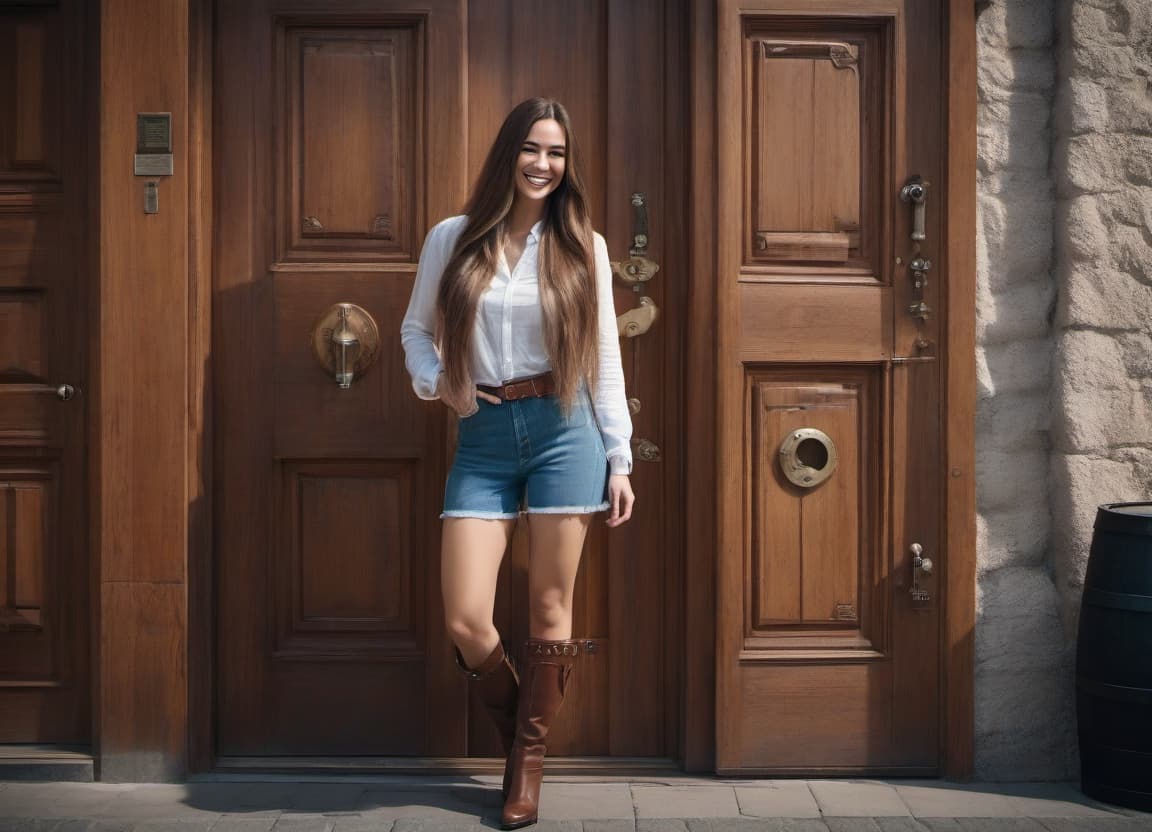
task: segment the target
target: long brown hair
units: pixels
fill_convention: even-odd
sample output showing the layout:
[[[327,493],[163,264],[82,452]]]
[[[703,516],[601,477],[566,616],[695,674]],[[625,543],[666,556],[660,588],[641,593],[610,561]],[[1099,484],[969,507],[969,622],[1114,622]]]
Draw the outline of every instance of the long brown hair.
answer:
[[[506,224],[516,192],[515,178],[518,156],[534,122],[554,118],[564,131],[566,142],[565,176],[547,198],[539,247],[539,281],[544,343],[549,355],[560,401],[566,413],[575,401],[582,377],[593,394],[598,381],[598,315],[593,240],[580,161],[567,110],[557,101],[533,97],[518,104],[506,118],[492,146],[464,210],[468,219],[440,281],[437,303],[437,342],[445,369],[444,385],[449,396],[459,401],[471,388],[472,335],[479,299],[490,283],[507,230]]]

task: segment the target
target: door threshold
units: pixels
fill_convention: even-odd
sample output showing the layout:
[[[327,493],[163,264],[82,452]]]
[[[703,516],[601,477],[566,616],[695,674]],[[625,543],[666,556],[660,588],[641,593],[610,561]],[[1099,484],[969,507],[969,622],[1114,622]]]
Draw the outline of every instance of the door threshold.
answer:
[[[358,756],[347,757],[325,756],[223,756],[217,758],[212,771],[189,777],[196,780],[243,779],[270,774],[291,775],[293,779],[300,779],[299,775],[309,775],[308,779],[330,777],[345,780],[350,776],[390,777],[396,775],[442,776],[456,778],[475,775],[499,775],[503,772],[504,759],[491,757],[380,757]],[[548,757],[544,764],[549,775],[589,775],[619,778],[634,776],[663,776],[682,773],[678,762],[669,758],[641,757]]]
[[[94,782],[94,759],[88,746],[35,744],[0,744],[0,781],[47,781]]]

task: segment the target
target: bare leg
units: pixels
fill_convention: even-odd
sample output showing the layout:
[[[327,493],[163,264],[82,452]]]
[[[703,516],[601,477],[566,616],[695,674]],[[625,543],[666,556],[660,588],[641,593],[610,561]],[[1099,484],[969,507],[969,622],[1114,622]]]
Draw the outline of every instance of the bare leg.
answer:
[[[588,514],[561,515],[557,514],[529,514],[530,543],[529,590],[530,615],[529,630],[531,638],[553,640],[565,640],[572,638],[572,616],[574,587],[583,546],[592,516]]]
[[[443,522],[441,561],[441,580],[446,626],[450,637],[459,649],[466,664],[471,668],[477,667],[491,654],[500,639],[493,622],[495,595],[500,564],[516,523],[515,519],[449,518]]]

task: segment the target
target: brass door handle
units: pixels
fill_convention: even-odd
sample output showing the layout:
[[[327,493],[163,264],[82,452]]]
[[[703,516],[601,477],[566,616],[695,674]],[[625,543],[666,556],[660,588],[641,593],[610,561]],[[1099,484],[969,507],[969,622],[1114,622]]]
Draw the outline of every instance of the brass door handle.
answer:
[[[622,337],[634,337],[646,333],[658,317],[659,311],[654,301],[650,297],[642,296],[638,306],[617,317],[618,335]]]
[[[53,394],[62,401],[73,400],[78,390],[70,384],[40,384],[16,383],[14,384],[0,384],[0,393],[28,393],[32,394],[47,393]]]
[[[379,348],[379,332],[376,322],[366,310],[354,304],[344,302],[332,306],[315,322],[312,332],[312,348],[314,357],[332,376],[340,388],[349,388],[354,380],[360,377],[376,359]]]

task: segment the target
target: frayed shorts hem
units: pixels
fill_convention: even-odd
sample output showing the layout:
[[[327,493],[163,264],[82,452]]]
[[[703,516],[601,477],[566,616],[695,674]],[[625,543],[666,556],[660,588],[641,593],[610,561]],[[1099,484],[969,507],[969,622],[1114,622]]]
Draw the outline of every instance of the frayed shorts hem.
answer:
[[[518,512],[509,513],[460,510],[449,510],[441,513],[439,518],[464,518],[487,519],[514,519],[520,516]]]
[[[531,514],[580,514],[593,513],[606,510],[610,507],[610,503],[606,501],[598,505],[590,506],[543,507],[526,507],[525,512]]]

